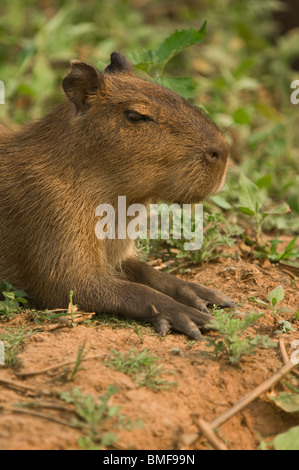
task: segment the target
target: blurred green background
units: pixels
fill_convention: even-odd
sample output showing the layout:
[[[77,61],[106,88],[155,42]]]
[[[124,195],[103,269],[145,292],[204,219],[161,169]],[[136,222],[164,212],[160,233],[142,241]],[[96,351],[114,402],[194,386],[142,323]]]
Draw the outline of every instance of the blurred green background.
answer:
[[[258,189],[262,205],[271,210],[286,201],[292,212],[278,214],[268,217],[263,228],[270,233],[297,234],[299,229],[299,177],[298,172],[299,150],[299,106],[290,103],[291,82],[299,77],[299,26],[298,13],[287,14],[287,2],[278,0],[187,0],[183,1],[171,0],[158,1],[138,0],[88,0],[67,2],[63,0],[2,0],[0,7],[0,78],[5,84],[5,105],[0,106],[0,122],[12,126],[40,117],[63,98],[61,79],[68,69],[70,60],[76,58],[101,66],[108,63],[110,53],[116,50],[134,58],[146,51],[156,49],[172,32],[192,27],[198,29],[207,20],[206,36],[201,44],[187,48],[166,64],[163,77],[192,77],[192,87],[184,94],[206,111],[226,135],[231,146],[231,157],[237,168],[246,174]],[[239,204],[239,179],[233,174],[220,197],[212,202],[220,213],[228,210],[235,215],[235,220],[245,216],[236,210]],[[284,25],[287,16],[292,24]]]

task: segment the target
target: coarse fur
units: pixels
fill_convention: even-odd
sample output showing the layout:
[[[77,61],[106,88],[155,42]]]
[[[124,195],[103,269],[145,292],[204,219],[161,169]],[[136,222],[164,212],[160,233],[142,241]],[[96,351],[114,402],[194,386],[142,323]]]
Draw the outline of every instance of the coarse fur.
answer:
[[[127,204],[156,202],[187,203],[197,202],[221,189],[228,164],[228,145],[223,135],[207,116],[175,93],[154,83],[136,77],[130,62],[119,53],[112,53],[110,65],[102,73],[92,66],[79,61],[71,61],[72,68],[62,83],[67,98],[46,116],[13,131],[0,126],[0,280],[5,280],[26,291],[36,307],[67,307],[70,289],[74,291],[74,300],[84,309],[99,312],[108,311],[151,321],[162,335],[171,327],[196,338],[200,336],[198,325],[203,326],[209,319],[205,305],[209,303],[218,303],[225,306],[233,305],[229,298],[210,289],[181,281],[172,276],[157,272],[137,259],[134,243],[131,239],[99,240],[95,234],[95,208],[100,204],[111,204],[117,209],[117,196],[126,195]]]

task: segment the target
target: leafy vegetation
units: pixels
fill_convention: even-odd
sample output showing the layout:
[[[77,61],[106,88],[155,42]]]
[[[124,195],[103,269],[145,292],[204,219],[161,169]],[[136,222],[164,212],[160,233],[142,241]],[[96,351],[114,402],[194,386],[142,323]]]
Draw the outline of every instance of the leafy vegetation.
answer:
[[[157,365],[158,358],[151,355],[147,349],[140,352],[133,351],[135,349],[130,349],[127,354],[123,354],[119,351],[113,349],[105,362],[106,365],[124,373],[130,376],[135,381],[138,386],[144,386],[151,389],[156,390],[166,389],[176,384],[173,382],[169,382],[163,379],[159,378],[163,373],[171,373],[164,369],[161,365]]]
[[[3,329],[0,334],[0,340],[3,341],[5,348],[5,354],[4,361],[5,367],[10,367],[15,366],[18,362],[17,355],[21,352],[24,339],[32,334],[32,329],[25,326],[20,327],[8,328]]]
[[[212,336],[208,337],[207,342],[208,347],[214,347],[212,353],[224,355],[228,358],[229,362],[234,365],[238,364],[243,355],[254,354],[257,348],[262,347],[267,348],[277,346],[269,337],[268,335],[257,335],[253,337],[244,337],[244,334],[249,327],[259,318],[263,315],[252,312],[248,315],[242,315],[242,318],[238,318],[232,313],[226,313],[222,310],[218,310],[214,312],[214,317],[208,326],[220,332],[221,338]]]
[[[281,285],[278,285],[268,294],[267,299],[270,302],[268,303],[254,297],[249,297],[249,299],[271,310],[273,315],[273,330],[276,330],[276,334],[277,333],[284,333],[290,331],[296,331],[291,325],[289,321],[283,320],[278,321],[278,316],[280,308],[277,304],[281,302],[284,298],[284,291]],[[281,331],[277,330],[276,329],[279,323],[281,327]]]
[[[2,314],[7,317],[18,310],[28,302],[24,297],[26,297],[26,293],[22,290],[18,290],[13,286],[9,283],[3,280],[0,284],[0,318]]]
[[[248,248],[251,259],[268,259],[271,263],[291,262],[296,266],[299,257],[298,242],[299,221],[298,166],[299,155],[298,106],[290,105],[291,81],[299,78],[291,64],[298,56],[299,31],[295,30],[282,37],[277,36],[278,28],[272,14],[284,7],[281,0],[264,0],[262,6],[259,0],[213,0],[180,2],[176,0],[162,2],[145,0],[85,0],[84,5],[79,1],[54,0],[38,2],[31,0],[2,0],[0,7],[0,79],[5,83],[5,105],[0,105],[0,122],[11,127],[39,117],[62,100],[61,79],[69,66],[70,59],[78,58],[97,65],[101,71],[107,65],[111,51],[117,50],[129,56],[139,74],[176,91],[208,114],[224,132],[230,144],[233,166],[221,194],[211,196],[204,206],[204,239],[201,251],[185,252],[184,241],[171,239],[162,243],[168,254],[197,263],[203,263],[221,255],[241,237]],[[117,439],[116,430],[123,426],[130,430],[134,424],[120,413],[120,408],[109,404],[117,390],[111,387],[97,399],[76,389],[61,394],[61,398],[74,408],[78,418],[75,424],[85,431],[79,442],[81,449],[96,449],[113,445]],[[273,345],[268,336],[250,336],[249,329],[262,314],[254,313],[239,317],[216,310],[212,326],[219,332],[210,336],[208,344],[216,354],[224,355],[233,364],[238,364],[244,355],[253,354],[258,347],[269,347]],[[137,384],[158,390],[173,384],[160,379],[164,371],[147,349],[139,353],[131,349],[126,355],[113,350],[105,364],[128,374]],[[26,294],[3,281],[0,286],[0,318],[4,321],[26,304]],[[1,333],[0,338],[5,344],[5,365],[15,365],[24,338],[32,333],[30,329],[15,328]],[[282,286],[278,286],[268,294],[267,302],[251,298],[272,312],[274,330],[280,326],[280,332],[294,331],[294,325],[279,319],[284,292]],[[298,384],[289,392],[281,392],[271,399],[286,412],[298,412]],[[298,449],[298,426],[274,438],[273,445],[276,449]],[[103,315],[98,324],[133,329],[142,343],[142,331],[135,321],[117,319]],[[66,314],[31,311],[32,320],[39,324]],[[68,371],[68,379],[73,380],[79,370],[84,351],[84,345],[78,349],[77,361],[72,371]],[[154,241],[145,247],[150,253],[162,246]],[[173,348],[172,354],[184,355],[179,349]],[[294,315],[294,322],[299,320],[298,310]],[[283,244],[282,235],[287,235],[288,241]],[[70,296],[71,312],[73,308],[71,291]]]
[[[5,123],[20,123],[40,116],[61,99],[61,78],[68,68],[69,60],[76,57],[94,63],[102,70],[107,63],[112,50],[119,50],[129,56],[138,73],[178,92],[206,111],[224,131],[230,143],[232,159],[242,172],[233,170],[221,195],[212,197],[205,205],[206,217],[222,220],[218,225],[223,239],[217,239],[216,246],[229,244],[244,231],[244,222],[252,227],[252,238],[246,234],[245,241],[252,249],[252,256],[268,259],[273,262],[298,260],[298,244],[295,236],[299,228],[298,171],[298,115],[295,105],[290,105],[291,81],[297,77],[291,66],[298,53],[298,31],[294,30],[290,34],[279,38],[273,14],[284,7],[279,0],[263,2],[262,11],[256,1],[210,0],[194,6],[175,1],[158,4],[144,0],[141,8],[136,8],[135,0],[107,2],[103,0],[87,0],[84,6],[77,0],[70,4],[64,0],[36,4],[31,0],[24,2],[3,0],[0,9],[0,30],[3,38],[0,49],[0,78],[5,84],[6,105],[0,107],[0,120]],[[217,253],[217,249],[203,247],[201,253],[185,253],[179,239],[171,245],[177,247],[179,257],[184,255],[196,262],[205,261]],[[280,233],[293,234],[291,245],[280,253]],[[271,231],[271,246],[258,236]],[[176,26],[166,13],[169,7]],[[283,68],[284,74],[276,73]]]
[[[134,423],[125,416],[120,413],[121,406],[109,405],[110,398],[117,392],[116,386],[109,386],[106,392],[95,400],[93,396],[83,394],[80,389],[75,388],[68,392],[61,392],[59,397],[66,402],[73,405],[75,409],[78,419],[73,420],[72,424],[85,430],[85,434],[79,438],[78,443],[83,450],[98,450],[110,446],[116,442],[118,438],[114,430],[121,429],[127,429],[132,430],[135,426],[142,427],[141,421]]]
[[[290,380],[281,382],[288,388],[288,391],[283,391],[276,394],[272,393],[268,393],[268,398],[273,401],[278,408],[286,413],[292,414],[293,413],[298,413],[299,409],[299,381],[298,376],[291,374]],[[299,446],[299,426],[294,426],[287,431],[279,434],[272,441],[267,444],[263,442],[261,447],[265,449],[270,445],[276,450],[298,450]]]
[[[219,247],[227,246],[232,247],[235,243],[238,235],[242,234],[242,229],[236,225],[228,222],[223,214],[218,212],[204,212],[202,221],[203,231],[202,245],[200,250],[193,250],[187,251],[184,249],[185,239],[177,239],[173,238],[173,230],[171,227],[169,233],[171,238],[163,240],[163,244],[166,248],[168,253],[172,253],[171,249],[175,248],[177,252],[176,258],[183,258],[191,261],[195,263],[202,263],[209,260],[215,259],[223,255],[223,251]],[[162,240],[151,240],[149,252],[152,253],[158,252]],[[191,230],[192,234],[196,232],[195,218],[191,216]]]

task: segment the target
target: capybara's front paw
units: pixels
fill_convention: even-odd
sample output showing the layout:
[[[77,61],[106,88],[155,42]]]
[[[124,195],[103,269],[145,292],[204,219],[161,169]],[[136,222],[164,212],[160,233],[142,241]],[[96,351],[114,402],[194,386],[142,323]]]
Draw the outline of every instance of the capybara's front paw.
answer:
[[[156,331],[164,337],[170,329],[180,332],[192,339],[199,340],[202,338],[200,328],[209,329],[208,325],[213,318],[212,316],[195,308],[175,302],[171,302],[167,305],[158,307],[153,304],[151,307],[152,313],[151,321]]]
[[[186,282],[183,284],[181,284],[177,291],[176,300],[180,302],[198,309],[199,310],[208,313],[207,305],[216,305],[223,308],[231,308],[236,307],[232,299],[216,290],[208,288],[196,283],[190,282]]]

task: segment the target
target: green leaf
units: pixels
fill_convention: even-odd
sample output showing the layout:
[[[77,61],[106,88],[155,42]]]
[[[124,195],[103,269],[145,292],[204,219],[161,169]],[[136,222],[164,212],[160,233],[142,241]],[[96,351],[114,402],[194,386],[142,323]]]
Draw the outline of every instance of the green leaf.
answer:
[[[265,150],[268,155],[272,155],[273,157],[277,157],[285,154],[287,145],[286,143],[286,139],[283,137],[277,137],[274,139],[270,140],[266,146],[266,150]]]
[[[262,204],[262,196],[257,186],[243,174],[241,174],[239,182],[240,186],[239,191],[239,208],[243,213],[246,209],[249,215],[253,215],[258,213],[260,208]]]
[[[277,247],[282,241],[278,239],[278,236],[275,237],[277,238],[270,240],[270,248],[269,253],[272,255],[277,255]]]
[[[287,431],[287,432],[280,434],[276,436],[273,442],[276,450],[299,450],[299,426],[295,426]]]
[[[193,98],[196,85],[195,81],[192,78],[188,77],[168,78],[164,77],[160,80],[160,84],[167,88],[168,88],[174,91],[182,96],[187,99],[189,99]]]
[[[250,300],[254,302],[258,303],[268,308],[270,308],[270,306],[265,302],[261,300],[256,298],[257,297],[248,297],[248,300]]]
[[[210,196],[209,199],[210,200],[223,209],[228,210],[233,208],[232,205],[221,196],[217,195],[212,195],[214,196]]]
[[[252,216],[256,213],[250,209],[246,207],[245,207],[240,206],[238,207],[241,212],[247,215],[250,215]]]
[[[289,321],[285,320],[280,320],[278,323],[280,326],[282,332],[285,333],[286,333],[290,331],[296,332],[296,329],[293,328],[292,325]]]
[[[296,212],[298,215],[299,213],[299,199],[298,194],[290,194],[288,198],[288,201],[291,211]]]
[[[298,250],[294,250],[293,252],[293,248],[296,246],[297,238],[299,237],[294,237],[289,243],[283,252],[283,253],[280,254],[278,259],[288,258],[298,256],[299,252]]]
[[[239,124],[250,124],[251,120],[249,115],[245,109],[243,108],[239,108],[234,112],[233,117],[234,121]]]
[[[192,45],[201,43],[204,39],[206,32],[206,20],[202,26],[199,30],[192,28],[185,30],[177,31],[169,36],[159,47],[155,52],[156,63],[162,64],[169,60],[184,49]]]
[[[273,208],[268,211],[263,211],[263,214],[268,215],[282,215],[287,213],[291,211],[290,210],[288,204],[284,202],[285,203],[280,204],[280,205]]]
[[[111,432],[107,432],[103,434],[101,438],[101,446],[105,447],[110,446],[115,443],[118,439],[117,435],[115,433]]]
[[[4,291],[13,291],[15,290],[14,286],[6,281],[2,281],[0,284],[0,292],[2,293]]]
[[[6,299],[13,300],[15,299],[15,296],[13,292],[4,292],[3,290],[2,294]]]
[[[271,302],[274,307],[278,301],[279,302],[283,300],[284,298],[284,291],[281,285],[279,285],[271,291],[268,295],[267,299]]]
[[[147,70],[148,64],[156,62],[155,61],[155,51],[151,50],[139,50],[141,51],[137,51],[128,53],[128,57],[134,66],[143,70]]]
[[[293,258],[297,258],[299,255],[299,250],[297,250],[296,242],[298,237],[294,237],[288,244],[284,250],[279,253],[277,250],[278,244],[283,242],[276,237],[275,239],[269,241],[271,246],[267,255],[270,261],[279,261],[283,259],[287,260]]]
[[[263,188],[267,189],[271,186],[272,182],[273,176],[272,174],[267,174],[257,180],[257,183],[256,183],[259,189]]]
[[[269,128],[257,131],[252,133],[250,136],[248,140],[249,145],[255,145],[266,140],[268,138],[273,136],[279,132],[285,130],[285,128],[284,124],[275,124],[274,126]]]
[[[27,295],[25,291],[21,290],[14,290],[14,294],[18,301],[20,301],[19,297],[20,298],[22,298],[27,297]]]

